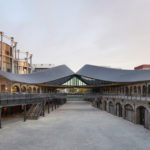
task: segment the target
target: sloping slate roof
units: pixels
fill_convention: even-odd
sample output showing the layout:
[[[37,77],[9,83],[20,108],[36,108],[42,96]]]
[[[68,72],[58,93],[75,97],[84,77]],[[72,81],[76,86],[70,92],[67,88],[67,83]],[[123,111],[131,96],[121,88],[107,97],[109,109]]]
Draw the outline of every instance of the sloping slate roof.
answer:
[[[69,69],[66,65],[62,65],[55,67],[45,70],[41,72],[36,72],[29,74],[22,75],[20,74],[14,74],[6,72],[0,71],[0,75],[1,75],[9,80],[17,82],[27,83],[32,84],[36,84],[49,82],[59,80],[62,78],[64,80],[65,77],[71,76],[75,73],[73,71]]]
[[[99,81],[112,82],[135,82],[146,81],[150,81],[150,70],[126,70],[110,68],[97,66],[90,65],[86,65],[81,68],[76,74],[65,65],[61,65],[61,66],[54,67],[43,71],[41,72],[37,72],[29,74],[23,75],[18,74],[14,74],[6,72],[0,71],[0,75],[12,81],[24,83],[35,84],[46,83],[54,85],[60,85],[68,81],[72,76],[76,75],[80,76],[80,78],[88,84],[98,84],[102,83]],[[90,79],[95,79],[95,81],[93,80]],[[83,78],[86,77],[88,78]]]
[[[87,77],[99,80],[113,82],[135,82],[146,81],[150,81],[150,70],[126,70],[110,68],[97,66],[90,65],[86,65],[82,67],[76,74],[78,75]]]

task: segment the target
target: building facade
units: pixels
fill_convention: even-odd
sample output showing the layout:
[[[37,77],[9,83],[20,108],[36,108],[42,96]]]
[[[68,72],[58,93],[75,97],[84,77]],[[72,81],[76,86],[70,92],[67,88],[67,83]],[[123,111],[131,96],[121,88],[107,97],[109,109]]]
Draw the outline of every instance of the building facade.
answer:
[[[32,55],[27,52],[22,52],[16,48],[17,44],[14,40],[14,38],[6,36],[3,32],[0,32],[1,39],[0,44],[0,119],[1,117],[1,112],[7,113],[8,108],[18,107],[23,108],[26,112],[26,105],[29,107],[35,103],[41,104],[43,111],[44,109],[44,104],[46,104],[45,100],[49,98],[51,95],[55,94],[54,99],[60,99],[59,94],[64,92],[79,94],[78,96],[83,96],[84,99],[92,102],[93,106],[105,111],[134,123],[142,125],[149,130],[150,128],[150,65],[142,65],[134,68],[136,70],[127,70],[88,65],[83,66],[79,71],[75,73],[69,68],[65,65],[55,66],[52,64],[36,64],[32,66]],[[4,37],[11,41],[9,45],[4,41]],[[24,98],[21,102],[21,97],[17,97],[17,99],[15,99],[14,95],[20,95]],[[48,95],[48,97],[44,97],[42,102],[40,95]],[[28,99],[28,101],[26,101],[25,97],[29,98],[33,96],[32,100]],[[33,66],[33,73],[30,73],[32,69]],[[1,126],[1,118],[0,120],[0,128]],[[37,98],[33,97],[37,95]]]
[[[71,93],[80,93],[79,96],[86,97],[85,100],[91,101],[94,106],[100,109],[108,112],[112,114],[137,124],[143,125],[145,128],[150,129],[150,70],[138,70],[140,71],[132,70],[126,70],[111,68],[107,68],[98,66],[88,65],[83,66],[79,71],[75,73],[65,65],[58,66],[48,69],[41,72],[36,72],[29,74],[24,75],[16,74],[0,71],[0,92],[6,94],[10,95],[19,93],[32,94],[55,94],[55,100],[58,94],[63,92],[63,91]],[[13,106],[14,106],[16,102],[15,100]],[[71,90],[64,90],[69,89]]]

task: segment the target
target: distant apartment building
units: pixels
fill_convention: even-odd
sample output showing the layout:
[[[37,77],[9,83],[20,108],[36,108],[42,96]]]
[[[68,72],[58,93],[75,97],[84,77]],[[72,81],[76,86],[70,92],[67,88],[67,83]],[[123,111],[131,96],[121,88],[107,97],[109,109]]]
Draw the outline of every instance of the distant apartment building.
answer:
[[[19,74],[27,74],[31,72],[32,58],[32,54],[28,53],[30,52],[25,52],[18,50],[17,49],[17,42],[15,42],[13,37],[10,37],[4,34],[4,32],[0,32],[0,70],[5,72],[9,72]],[[8,44],[9,43],[11,44]]]
[[[55,65],[53,64],[33,64],[32,67],[32,72],[40,72],[47,69],[55,67]]]

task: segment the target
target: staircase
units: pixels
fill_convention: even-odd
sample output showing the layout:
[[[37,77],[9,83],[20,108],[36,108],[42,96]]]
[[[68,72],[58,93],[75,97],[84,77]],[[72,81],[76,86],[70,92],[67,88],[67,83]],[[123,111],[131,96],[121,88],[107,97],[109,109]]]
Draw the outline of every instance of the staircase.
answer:
[[[37,120],[40,116],[42,114],[42,108],[43,108],[42,103],[34,104],[31,106],[31,108],[28,110],[28,112],[27,112],[27,119],[30,119],[30,120]],[[44,104],[44,105],[46,105]],[[45,106],[44,107],[45,107]]]

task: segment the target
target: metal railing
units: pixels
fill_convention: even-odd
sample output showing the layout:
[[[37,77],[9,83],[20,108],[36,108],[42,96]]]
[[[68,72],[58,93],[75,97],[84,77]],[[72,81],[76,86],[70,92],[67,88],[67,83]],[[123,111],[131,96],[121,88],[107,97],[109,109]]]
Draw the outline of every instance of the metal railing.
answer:
[[[117,98],[129,100],[133,100],[146,101],[150,101],[150,95],[133,95],[135,94],[130,95],[126,95],[114,93],[109,93],[111,94],[102,94],[103,97],[113,98]]]
[[[19,105],[28,104],[37,103],[49,98],[49,95],[47,94],[0,94],[0,105],[3,106],[10,106],[8,105],[12,106],[15,105]]]
[[[139,95],[123,95],[115,93],[106,94],[98,93],[40,93],[37,94],[0,94],[0,106],[11,106],[27,104],[40,103],[45,100],[45,101],[48,100],[55,101],[55,99],[63,99],[73,97],[77,97],[75,98],[81,97],[86,99],[87,98],[99,98],[103,97],[110,98],[117,98],[129,100],[149,101],[150,101],[150,95],[143,96]]]

